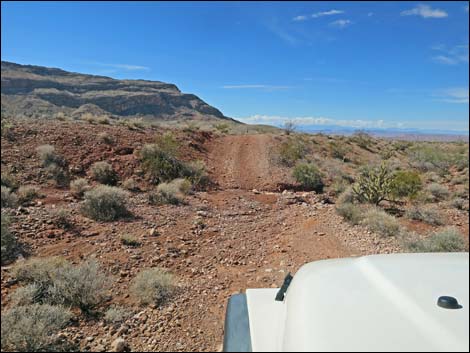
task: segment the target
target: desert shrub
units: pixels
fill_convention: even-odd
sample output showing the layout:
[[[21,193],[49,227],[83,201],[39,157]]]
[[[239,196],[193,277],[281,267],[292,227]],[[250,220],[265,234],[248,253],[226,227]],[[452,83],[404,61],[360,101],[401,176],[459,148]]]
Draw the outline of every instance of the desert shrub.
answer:
[[[122,182],[122,187],[127,190],[131,191],[135,191],[139,190],[139,188],[136,181],[132,178],[128,178]]]
[[[397,140],[392,143],[392,147],[395,151],[399,151],[401,152],[405,151],[410,147],[414,144],[413,143],[408,141],[398,140]]]
[[[170,182],[172,183],[162,183],[158,185],[156,191],[149,194],[149,203],[157,205],[168,204],[172,204],[177,205],[183,202],[184,196],[179,187],[176,183]]]
[[[46,171],[49,177],[59,186],[67,186],[69,182],[69,176],[66,170],[61,166],[55,163],[51,163],[46,167]]]
[[[450,192],[449,191],[446,187],[436,183],[433,183],[428,185],[425,189],[436,201],[441,201],[446,199],[450,196]]]
[[[390,187],[390,192],[393,198],[414,198],[422,188],[422,182],[419,174],[415,172],[411,171],[397,171],[393,176]]]
[[[208,186],[210,181],[206,169],[205,165],[203,161],[197,160],[199,161],[193,161],[185,164],[184,167],[183,176],[188,179],[194,187],[200,190],[204,189]]]
[[[445,151],[435,144],[419,144],[409,148],[409,157],[414,165],[419,169],[423,171],[431,171],[436,170],[443,174],[447,173],[449,167],[451,162],[451,158]]]
[[[22,287],[18,287],[11,296],[11,301],[13,306],[19,306],[30,305],[38,302],[38,297],[40,294],[40,288],[35,284],[30,284]]]
[[[141,243],[136,237],[129,235],[122,235],[120,238],[122,244],[127,246],[136,247],[140,246],[141,244]]]
[[[192,186],[191,182],[187,179],[183,178],[177,178],[170,182],[183,194],[186,195],[190,193],[192,188]]]
[[[65,351],[71,349],[69,343],[63,341],[57,337],[57,333],[69,323],[72,315],[67,309],[57,306],[34,304],[29,305],[13,307],[2,314],[1,327],[1,346],[3,351],[38,352]]]
[[[131,284],[131,294],[138,300],[140,304],[147,305],[151,304],[162,305],[173,295],[175,288],[173,276],[164,270],[159,268],[144,269],[134,278]]]
[[[451,184],[454,185],[468,184],[468,176],[466,175],[459,175],[461,176],[457,176],[451,179]]]
[[[373,144],[373,138],[367,133],[363,131],[358,131],[353,134],[352,139],[358,146],[364,149],[369,150],[371,145]]]
[[[91,189],[86,179],[82,178],[77,178],[70,183],[70,187],[72,195],[78,198],[82,198],[85,192]]]
[[[18,184],[15,178],[10,174],[6,172],[5,173],[1,173],[1,186],[7,187],[13,190],[17,189],[18,185]]]
[[[323,183],[320,172],[316,166],[310,163],[300,163],[295,166],[293,172],[293,176],[297,182],[301,184],[305,188],[309,190],[313,190],[317,192],[322,192],[324,184]]]
[[[23,204],[24,203],[30,202],[39,196],[39,192],[37,188],[36,187],[28,186],[22,186],[18,189],[17,194],[19,202]]]
[[[55,147],[51,145],[45,144],[47,145],[42,145],[37,147],[36,150],[37,154],[42,163],[43,167],[47,167],[50,165],[55,164],[62,167],[65,166],[65,161],[62,156],[58,155],[55,150]]]
[[[143,169],[149,176],[152,182],[157,183],[169,181],[184,175],[185,165],[172,155],[164,151],[156,144],[146,144],[140,152],[140,157]]]
[[[390,195],[392,188],[392,184],[393,178],[392,174],[385,164],[383,164],[379,167],[371,168],[366,168],[361,171],[358,182],[352,187],[352,191],[356,194],[357,199],[362,202],[365,202],[377,205],[382,201],[387,199]]]
[[[344,203],[340,203],[335,206],[337,213],[340,215],[350,223],[355,225],[360,223],[362,221],[363,217],[362,211],[358,205],[351,203],[348,202]]]
[[[94,308],[106,300],[106,294],[108,287],[109,277],[102,272],[98,263],[94,260],[90,260],[75,266],[67,265],[56,269],[53,279],[53,286],[49,291],[53,302],[57,304],[62,304],[80,308],[84,312],[89,312]]]
[[[286,135],[290,135],[290,134],[294,133],[297,127],[295,122],[291,120],[288,120],[284,122],[283,126],[284,132],[285,130]]]
[[[14,270],[14,274],[17,280],[37,287],[37,292],[34,299],[38,303],[45,303],[57,305],[65,305],[79,308],[84,312],[88,312],[95,307],[103,302],[106,298],[107,283],[109,283],[109,277],[101,272],[98,263],[92,260],[74,266],[65,260],[60,258],[47,258],[43,259],[32,259],[16,266]]]
[[[341,194],[349,187],[350,183],[346,180],[342,178],[335,178],[333,182],[330,187],[330,189],[333,193],[335,195],[339,195]]]
[[[109,117],[105,116],[100,116],[96,118],[96,122],[100,124],[108,125],[110,124],[110,120]]]
[[[176,139],[173,133],[169,132],[168,132],[164,134],[156,137],[155,142],[155,143],[159,148],[162,151],[169,155],[174,157],[178,157],[179,153],[180,144]]]
[[[411,207],[406,211],[406,217],[413,220],[417,220],[433,225],[442,225],[444,222],[442,217],[437,207],[431,206],[417,206],[415,205]]]
[[[294,166],[297,161],[302,159],[306,156],[307,150],[305,144],[302,140],[298,139],[290,138],[288,140],[281,143],[279,147],[279,159],[281,163],[289,167]]]
[[[133,118],[131,119],[122,119],[118,121],[118,124],[125,126],[130,130],[139,130],[145,127],[143,119],[139,118]]]
[[[347,148],[346,147],[342,142],[330,142],[330,148],[332,157],[343,161],[346,161]]]
[[[12,192],[10,188],[3,186],[1,186],[1,208],[13,208],[17,206],[18,200],[17,195]]]
[[[363,224],[372,231],[380,235],[385,236],[399,236],[401,229],[400,224],[396,218],[379,209],[375,208],[372,208],[364,213],[364,217],[361,223]]]
[[[460,210],[469,210],[469,201],[459,197],[455,197],[451,202],[452,207],[453,207]]]
[[[90,168],[92,177],[95,180],[103,184],[111,185],[115,185],[118,179],[117,173],[114,170],[110,164],[104,161],[95,162]]]
[[[356,200],[357,202],[356,194],[352,191],[352,187],[347,187],[339,196],[337,202],[338,204],[347,203],[354,203]]]
[[[98,138],[101,142],[106,144],[111,145],[115,142],[114,138],[108,133],[106,132],[102,132],[98,134]]]
[[[123,307],[117,306],[111,306],[105,313],[104,317],[104,321],[108,324],[120,324],[124,322],[132,315],[132,311]]]
[[[60,210],[56,210],[51,213],[51,219],[54,225],[58,226],[57,227],[66,229],[71,228],[73,224],[71,218],[70,211],[69,211],[65,209],[58,209]]]
[[[219,124],[215,124],[214,127],[216,130],[222,133],[228,133],[229,131],[229,125],[226,123],[217,123]]]
[[[81,116],[81,119],[91,124],[96,124],[97,120],[95,116],[93,114],[89,113],[86,113]]]
[[[84,198],[85,200],[82,206],[82,212],[87,216],[95,220],[102,221],[110,221],[130,215],[126,206],[128,195],[129,194],[120,188],[104,185],[100,185],[93,189],[86,192]]]
[[[5,264],[14,259],[15,253],[18,247],[18,244],[16,238],[10,231],[8,227],[10,223],[9,219],[6,215],[2,213],[1,216],[1,264]]]
[[[13,136],[12,135],[11,130],[13,126],[12,122],[8,120],[3,116],[1,118],[1,135],[2,137],[6,137],[8,139],[12,139]]]
[[[434,233],[429,237],[425,239],[421,240],[413,240],[409,241],[406,245],[407,249],[414,252],[460,252],[466,250],[464,241],[458,230],[454,228],[450,227]]]
[[[60,121],[64,121],[67,120],[67,119],[64,112],[57,112],[55,115],[55,119]]]

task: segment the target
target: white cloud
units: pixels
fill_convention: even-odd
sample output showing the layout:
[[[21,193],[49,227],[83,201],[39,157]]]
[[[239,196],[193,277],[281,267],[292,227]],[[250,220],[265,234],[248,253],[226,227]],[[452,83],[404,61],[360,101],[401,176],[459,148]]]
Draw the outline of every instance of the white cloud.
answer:
[[[469,104],[469,88],[461,87],[456,87],[454,88],[450,88],[442,90],[436,93],[435,96],[442,97],[438,100],[449,103],[465,104]]]
[[[274,90],[280,90],[292,88],[289,86],[276,85],[256,84],[237,84],[235,85],[226,85],[222,86],[222,88],[227,89],[255,89]]]
[[[441,54],[432,57],[432,60],[438,63],[442,64],[451,65],[455,65],[463,63],[469,63],[469,48],[467,43],[463,45],[457,45],[452,47],[448,47],[444,45],[436,45],[431,48]]]
[[[388,124],[383,120],[363,120],[359,119],[355,120],[341,120],[324,117],[286,117],[280,116],[258,115],[253,115],[253,116],[238,118],[237,119],[243,122],[251,124],[266,124],[280,126],[287,121],[293,121],[296,125],[301,126],[319,125],[328,126],[330,125],[335,126],[357,128],[376,128],[399,127],[404,126],[400,123]]]
[[[352,24],[353,23],[349,20],[345,19],[339,19],[341,20],[337,20],[330,23],[329,25],[333,27],[340,28],[344,28]]]
[[[341,10],[337,10],[333,9],[334,10],[330,10],[321,12],[314,13],[310,15],[300,15],[293,18],[294,21],[304,21],[308,19],[312,19],[326,16],[330,16],[335,15],[342,14],[345,12]]]
[[[419,4],[414,8],[409,10],[406,10],[401,12],[401,16],[408,16],[415,15],[420,16],[424,18],[443,18],[448,17],[448,14],[444,10],[436,9],[431,8],[429,5]]]

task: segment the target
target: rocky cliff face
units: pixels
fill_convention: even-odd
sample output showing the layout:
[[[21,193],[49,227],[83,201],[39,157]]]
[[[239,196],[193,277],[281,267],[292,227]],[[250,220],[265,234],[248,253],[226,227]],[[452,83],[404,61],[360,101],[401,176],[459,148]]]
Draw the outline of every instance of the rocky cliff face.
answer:
[[[11,115],[24,115],[33,117],[38,116],[52,114],[62,111],[69,114],[78,115],[88,112],[95,114],[106,114],[119,117],[142,116],[163,120],[214,119],[228,119],[217,109],[209,105],[193,94],[182,93],[175,85],[157,81],[137,80],[118,80],[107,77],[81,74],[68,72],[60,69],[17,64],[1,61],[1,105],[3,113]]]

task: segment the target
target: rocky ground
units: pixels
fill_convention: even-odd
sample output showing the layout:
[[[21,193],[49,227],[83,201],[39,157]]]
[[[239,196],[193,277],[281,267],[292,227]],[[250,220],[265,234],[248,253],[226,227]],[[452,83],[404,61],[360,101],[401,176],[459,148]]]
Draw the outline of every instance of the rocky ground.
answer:
[[[120,350],[127,345],[134,351],[211,351],[221,349],[225,306],[231,294],[258,287],[279,287],[288,272],[294,273],[306,262],[323,259],[403,251],[396,237],[383,238],[371,233],[361,226],[352,226],[337,215],[331,198],[311,192],[297,192],[280,189],[280,185],[291,182],[289,171],[274,164],[273,153],[277,136],[267,135],[223,136],[200,132],[180,132],[176,135],[181,142],[183,159],[204,159],[214,184],[206,191],[200,191],[188,196],[185,205],[150,206],[147,201],[148,186],[143,178],[134,152],[145,143],[153,141],[160,130],[131,131],[124,127],[91,125],[84,123],[54,121],[49,123],[18,124],[12,130],[12,140],[2,138],[2,171],[6,168],[18,175],[20,184],[38,185],[43,197],[13,211],[12,231],[29,249],[29,256],[62,256],[76,263],[91,257],[97,258],[112,280],[111,302],[128,306],[135,314],[121,326],[106,325],[101,318],[83,319],[61,333],[78,343],[84,351]],[[52,144],[69,162],[69,168],[75,176],[85,176],[89,165],[98,160],[108,160],[118,172],[122,180],[132,175],[139,183],[140,191],[132,192],[129,203],[134,217],[128,220],[104,223],[85,218],[79,211],[80,202],[71,196],[69,189],[55,187],[46,180],[33,149],[44,143]],[[142,268],[164,267],[176,276],[179,289],[177,295],[163,307],[139,307],[128,294],[130,281]],[[50,213],[59,208],[70,210],[74,226],[67,230],[57,228],[51,221]],[[9,305],[9,295],[17,286],[11,279],[11,265],[2,268],[2,310]],[[468,213],[456,210],[447,210],[447,217],[468,237]],[[121,243],[120,236],[127,234],[137,237],[142,244],[138,247],[128,247]],[[117,143],[111,146],[101,143],[95,136],[104,130],[116,138]],[[419,230],[429,226],[408,223]]]

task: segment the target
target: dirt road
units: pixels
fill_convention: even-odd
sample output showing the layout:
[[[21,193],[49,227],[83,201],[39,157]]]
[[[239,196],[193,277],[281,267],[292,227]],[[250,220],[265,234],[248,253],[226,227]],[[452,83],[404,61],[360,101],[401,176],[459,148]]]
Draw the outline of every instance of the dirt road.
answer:
[[[226,136],[212,141],[209,147],[208,163],[213,180],[223,189],[240,189],[249,190],[253,189],[264,190],[277,190],[279,185],[285,182],[289,179],[288,172],[278,166],[275,162],[275,137],[271,135],[244,135],[240,136]]]

